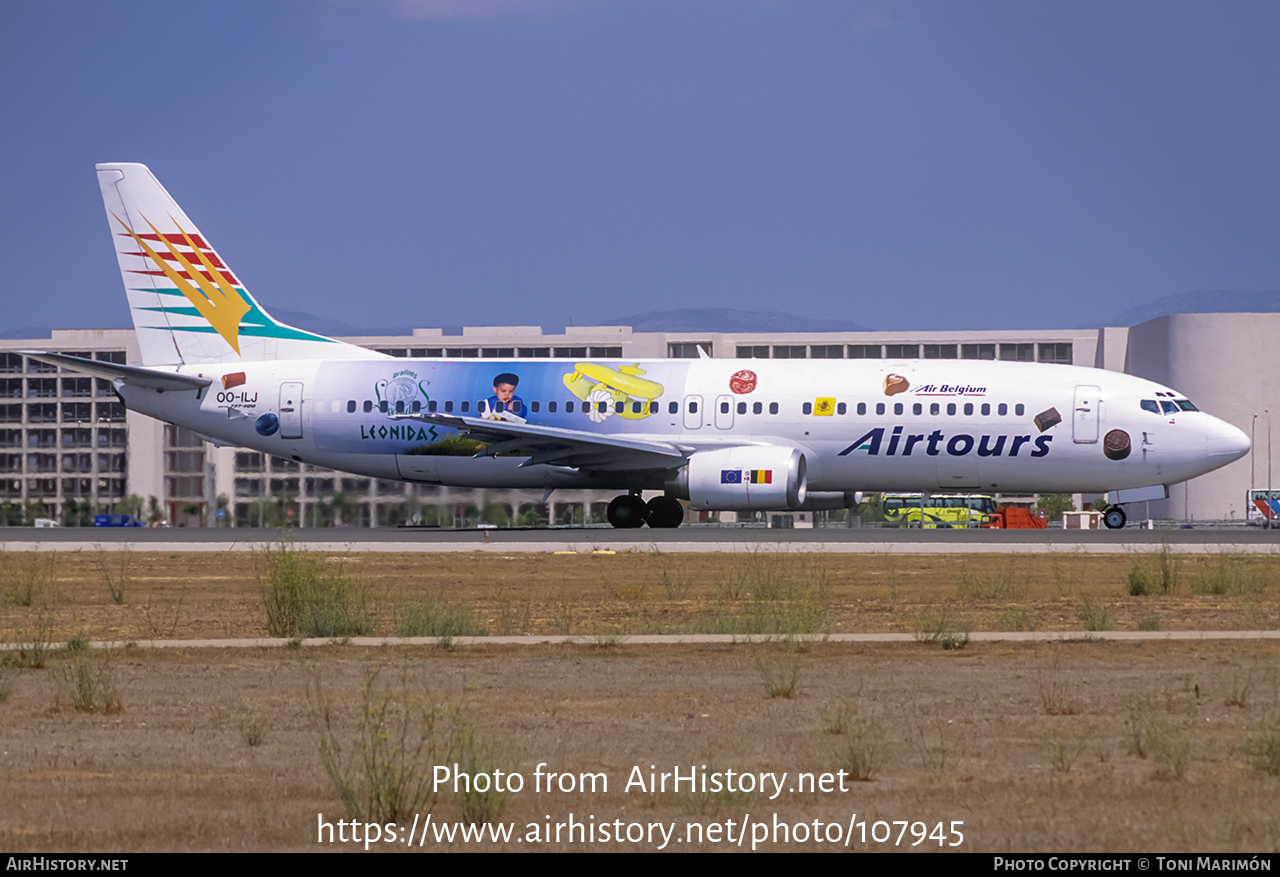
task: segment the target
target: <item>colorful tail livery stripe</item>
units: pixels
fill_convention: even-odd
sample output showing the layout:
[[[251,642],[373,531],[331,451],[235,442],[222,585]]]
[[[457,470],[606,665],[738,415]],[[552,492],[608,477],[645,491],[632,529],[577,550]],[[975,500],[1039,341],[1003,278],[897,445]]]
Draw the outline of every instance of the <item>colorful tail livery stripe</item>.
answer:
[[[195,225],[144,165],[123,163],[96,166],[118,261],[145,365],[164,365],[314,358],[371,359],[382,355],[282,324],[264,311]]]

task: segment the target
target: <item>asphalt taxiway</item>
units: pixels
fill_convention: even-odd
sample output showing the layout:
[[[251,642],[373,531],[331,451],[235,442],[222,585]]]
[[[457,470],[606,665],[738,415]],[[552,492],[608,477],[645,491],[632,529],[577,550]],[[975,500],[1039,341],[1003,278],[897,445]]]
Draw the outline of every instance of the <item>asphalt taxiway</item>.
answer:
[[[1167,545],[1172,552],[1193,554],[1227,552],[1252,554],[1280,552],[1280,531],[1246,527],[1151,530],[1133,528],[1100,531],[1036,530],[913,530],[866,528],[777,529],[710,527],[684,527],[670,530],[594,528],[510,529],[383,529],[299,528],[284,531],[266,528],[145,529],[141,528],[0,528],[0,549],[11,551],[119,550],[200,552],[221,551],[252,551],[286,540],[297,546],[317,551],[554,553],[635,552],[749,552],[758,551],[916,554],[1081,552],[1089,555],[1152,551]]]

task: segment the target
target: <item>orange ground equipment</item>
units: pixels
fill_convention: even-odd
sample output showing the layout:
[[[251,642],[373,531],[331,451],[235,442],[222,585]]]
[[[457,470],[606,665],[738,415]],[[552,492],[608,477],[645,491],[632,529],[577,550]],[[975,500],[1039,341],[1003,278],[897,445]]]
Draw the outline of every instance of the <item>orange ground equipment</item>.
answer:
[[[1046,519],[1033,513],[1028,509],[1017,507],[999,507],[992,514],[988,523],[983,523],[982,528],[1003,529],[1047,529],[1048,523]]]

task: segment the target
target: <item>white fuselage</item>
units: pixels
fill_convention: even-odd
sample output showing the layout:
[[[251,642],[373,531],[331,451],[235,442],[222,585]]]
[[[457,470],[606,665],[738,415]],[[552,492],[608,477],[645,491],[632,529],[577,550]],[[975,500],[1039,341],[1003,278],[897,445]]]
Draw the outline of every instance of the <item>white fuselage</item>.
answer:
[[[806,457],[809,491],[1101,492],[1176,483],[1211,471],[1244,455],[1250,444],[1241,431],[1193,407],[1176,391],[1130,375],[1072,366],[948,360],[663,360],[634,363],[616,359],[584,363],[559,360],[291,360],[182,367],[180,372],[214,379],[211,387],[199,392],[119,387],[129,408],[178,424],[214,441],[367,476],[477,487],[541,487],[662,488],[663,473],[604,472],[550,465],[522,466],[520,457],[406,457],[404,451],[440,440],[450,429],[404,418],[405,414],[481,416],[490,412],[495,378],[506,372],[520,377],[515,392],[527,423],[601,436],[634,437],[673,444],[688,457],[702,451],[745,445],[799,449]],[[621,371],[645,378],[608,377]]]

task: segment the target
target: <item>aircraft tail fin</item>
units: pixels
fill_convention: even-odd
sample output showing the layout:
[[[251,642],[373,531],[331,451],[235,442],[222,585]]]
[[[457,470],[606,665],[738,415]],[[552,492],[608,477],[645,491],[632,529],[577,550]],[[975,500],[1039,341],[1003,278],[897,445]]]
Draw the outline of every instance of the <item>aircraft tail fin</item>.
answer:
[[[381,354],[282,324],[260,307],[242,283],[145,165],[133,163],[111,163],[96,165],[109,225],[145,366],[319,358],[380,358]]]

